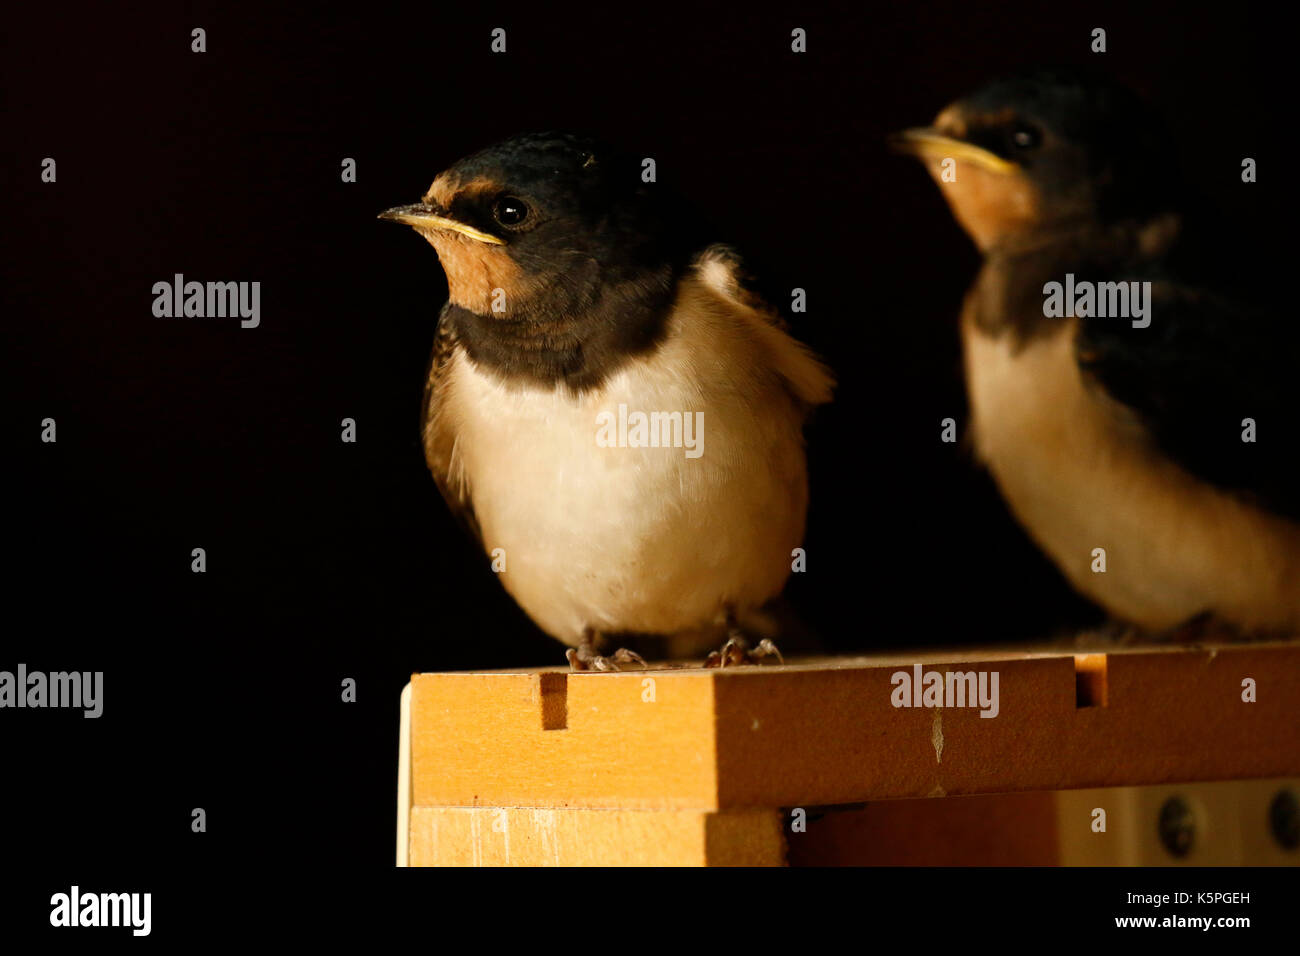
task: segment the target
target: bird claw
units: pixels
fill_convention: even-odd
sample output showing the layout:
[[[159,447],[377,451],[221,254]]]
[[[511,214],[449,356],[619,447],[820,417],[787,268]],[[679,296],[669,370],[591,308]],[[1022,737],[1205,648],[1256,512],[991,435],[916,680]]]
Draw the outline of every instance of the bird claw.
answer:
[[[640,655],[625,648],[619,648],[609,657],[597,654],[588,645],[584,644],[576,648],[570,648],[565,653],[572,672],[591,671],[621,671],[619,664],[636,663],[643,668],[649,667],[646,662]]]
[[[784,664],[784,659],[776,645],[769,639],[763,638],[751,650],[748,640],[738,633],[732,633],[721,649],[710,653],[703,664],[704,668],[721,668],[746,664],[759,665],[764,659],[775,656],[779,664]]]

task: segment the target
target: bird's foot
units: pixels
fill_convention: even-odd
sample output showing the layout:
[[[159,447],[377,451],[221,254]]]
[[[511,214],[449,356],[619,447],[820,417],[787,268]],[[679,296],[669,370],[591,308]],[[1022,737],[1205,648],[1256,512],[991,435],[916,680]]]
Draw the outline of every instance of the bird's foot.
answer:
[[[612,655],[606,656],[596,653],[591,643],[584,642],[576,648],[570,648],[565,653],[572,672],[589,671],[621,671],[620,664],[637,663],[643,668],[648,666],[641,656],[625,648],[619,648]]]
[[[1286,638],[1284,633],[1245,629],[1219,619],[1208,613],[1204,613],[1154,636],[1153,641],[1159,643],[1178,644],[1191,647],[1199,647],[1219,643],[1247,643],[1253,641]]]
[[[783,658],[778,648],[770,639],[764,638],[751,648],[748,640],[738,632],[732,631],[721,649],[710,653],[703,664],[704,668],[721,668],[746,664],[759,664],[767,658],[775,657],[779,663],[784,664]]]
[[[1112,620],[1096,628],[1080,633],[1073,638],[1076,650],[1106,651],[1112,648],[1128,648],[1147,645],[1178,645],[1191,648],[1217,643],[1240,643],[1252,640],[1276,638],[1281,635],[1243,631],[1217,619],[1209,614],[1201,614],[1173,627],[1161,629],[1150,629],[1116,620]]]
[[[1075,649],[1081,651],[1103,651],[1117,647],[1130,647],[1143,642],[1145,638],[1144,632],[1135,626],[1115,619],[1111,619],[1096,627],[1076,633],[1066,640],[1071,641]]]

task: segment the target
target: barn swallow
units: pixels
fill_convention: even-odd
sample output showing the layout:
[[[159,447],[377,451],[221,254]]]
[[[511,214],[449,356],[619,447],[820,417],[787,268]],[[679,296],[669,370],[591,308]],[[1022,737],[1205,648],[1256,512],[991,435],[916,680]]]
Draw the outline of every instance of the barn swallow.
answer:
[[[514,138],[461,160],[437,177],[419,203],[387,210],[380,217],[410,225],[435,248],[447,279],[449,299],[441,310],[423,399],[423,440],[427,463],[443,496],[492,558],[507,591],[543,630],[566,644],[573,669],[611,669],[640,656],[624,650],[604,657],[607,642],[631,635],[662,635],[679,648],[728,639],[710,661],[724,665],[778,653],[768,636],[748,647],[761,631],[762,607],[782,590],[803,535],[808,493],[802,426],[811,408],[829,401],[833,378],[820,360],[787,333],[777,315],[747,289],[737,257],[725,246],[698,244],[692,220],[656,183],[643,181],[642,161],[575,134],[549,133]]]
[[[924,160],[958,222],[980,250],[984,262],[962,308],[961,328],[974,451],[994,477],[1014,516],[1078,589],[1139,634],[1178,634],[1190,622],[1211,623],[1243,636],[1300,632],[1300,398],[1296,373],[1300,355],[1294,320],[1266,300],[1277,274],[1249,282],[1239,250],[1247,238],[1216,223],[1174,170],[1178,152],[1156,114],[1129,89],[1088,74],[1042,69],[998,81],[942,109],[931,126],[898,134],[895,146]],[[1075,288],[1090,292],[1062,304],[1058,292]]]

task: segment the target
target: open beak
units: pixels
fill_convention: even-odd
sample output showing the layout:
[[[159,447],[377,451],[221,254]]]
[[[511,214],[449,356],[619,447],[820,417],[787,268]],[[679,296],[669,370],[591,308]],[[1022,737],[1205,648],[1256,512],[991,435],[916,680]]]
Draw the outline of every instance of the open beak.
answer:
[[[421,229],[440,229],[454,231],[480,242],[503,245],[505,241],[445,215],[435,207],[422,203],[391,208],[379,214],[378,218],[397,222]]]
[[[1005,159],[986,149],[941,133],[937,129],[927,127],[906,130],[890,137],[890,144],[896,151],[932,160],[951,158],[968,162],[995,173],[1004,174],[1012,172],[1018,168],[1016,164]]]

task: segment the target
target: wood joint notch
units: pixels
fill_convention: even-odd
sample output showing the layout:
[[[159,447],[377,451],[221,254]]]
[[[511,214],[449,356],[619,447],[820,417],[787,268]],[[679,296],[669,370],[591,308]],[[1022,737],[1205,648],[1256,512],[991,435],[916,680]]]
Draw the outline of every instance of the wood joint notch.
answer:
[[[539,695],[541,707],[541,726],[543,731],[567,729],[567,673],[538,673],[539,685]]]
[[[1108,707],[1108,684],[1107,677],[1108,655],[1103,653],[1074,655],[1075,670],[1076,708],[1097,707]]]

